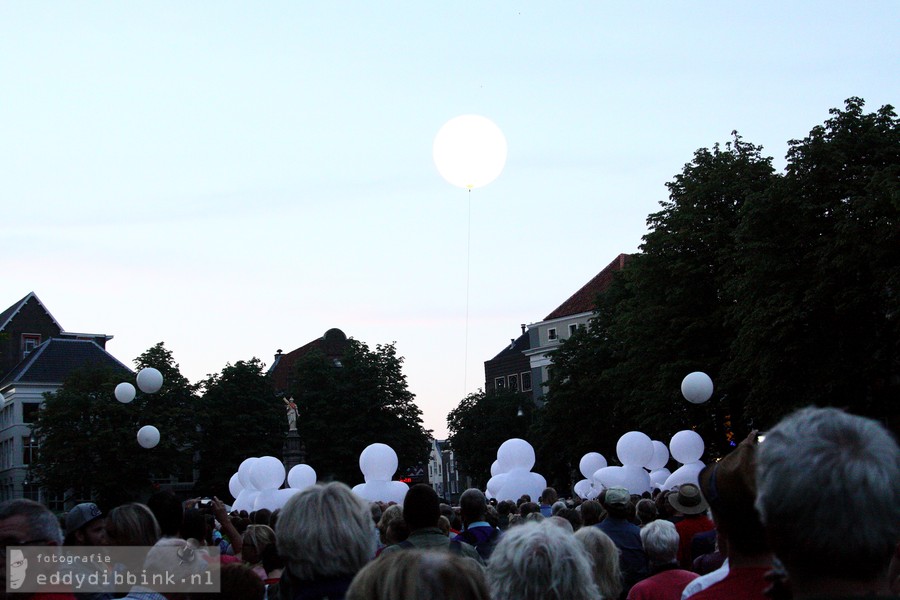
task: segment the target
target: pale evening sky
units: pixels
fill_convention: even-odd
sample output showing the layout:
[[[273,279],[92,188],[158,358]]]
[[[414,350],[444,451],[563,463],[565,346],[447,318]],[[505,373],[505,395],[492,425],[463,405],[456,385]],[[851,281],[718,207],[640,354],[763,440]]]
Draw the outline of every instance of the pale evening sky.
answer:
[[[2,0],[0,6],[0,310],[33,290],[68,331],[114,334],[107,349],[124,363],[163,340],[191,382],[255,355],[270,365],[276,349],[293,350],[335,327],[371,346],[395,341],[412,391],[436,437],[446,436],[446,416],[465,394],[483,387],[483,364],[520,333],[519,324],[538,322],[620,253],[637,251],[647,218],[667,196],[665,186],[698,149],[728,140],[735,129],[783,166],[787,140],[804,136],[849,96],[865,97],[868,110],[899,102],[898,1],[844,2],[539,3],[535,2],[34,2]],[[471,193],[471,228],[467,193],[442,180],[431,159],[433,137],[447,120],[465,113],[483,114],[502,128],[510,148],[506,168],[496,181]]]

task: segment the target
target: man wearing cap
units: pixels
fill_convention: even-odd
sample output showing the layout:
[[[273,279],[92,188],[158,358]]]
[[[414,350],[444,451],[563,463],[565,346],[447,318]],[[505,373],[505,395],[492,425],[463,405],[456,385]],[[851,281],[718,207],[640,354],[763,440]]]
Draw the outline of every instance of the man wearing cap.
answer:
[[[96,504],[89,502],[76,505],[67,514],[65,520],[65,546],[103,546],[108,545],[105,523],[102,513]]]
[[[668,500],[671,506],[684,517],[675,524],[679,535],[680,541],[678,553],[678,562],[682,569],[692,570],[693,558],[691,554],[691,542],[696,534],[712,530],[716,525],[705,515],[708,505],[702,496],[698,486],[688,483],[680,486],[677,492],[669,495]]]
[[[640,535],[640,528],[629,521],[631,497],[627,489],[620,487],[610,487],[600,497],[601,503],[607,512],[607,517],[595,526],[608,535],[620,551],[620,566],[623,576],[625,593],[636,583],[649,575],[649,567],[648,558],[643,548]]]
[[[725,548],[728,560],[728,574],[720,581],[690,596],[691,600],[762,600],[768,597],[763,593],[770,585],[765,576],[772,568],[772,555],[767,546],[765,533],[754,505],[756,494],[755,471],[758,433],[754,431],[729,454],[720,461],[704,468],[699,475],[700,488],[712,512],[720,541],[720,546]]]

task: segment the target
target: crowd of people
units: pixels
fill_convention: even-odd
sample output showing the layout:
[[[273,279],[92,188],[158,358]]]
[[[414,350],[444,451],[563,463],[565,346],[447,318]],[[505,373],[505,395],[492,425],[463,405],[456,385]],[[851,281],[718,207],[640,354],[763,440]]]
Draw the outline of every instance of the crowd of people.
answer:
[[[455,508],[443,502],[429,485],[412,485],[402,504],[368,503],[337,482],[315,485],[294,495],[281,510],[232,513],[216,498],[207,507],[194,500],[183,502],[169,492],[158,492],[145,503],[124,504],[104,513],[93,503],[78,504],[60,520],[40,503],[22,499],[0,503],[0,532],[5,590],[12,584],[8,569],[21,558],[6,549],[14,546],[151,547],[140,565],[100,565],[183,575],[218,571],[220,592],[203,589],[161,590],[139,584],[126,593],[110,589],[79,594],[64,588],[47,589],[30,597],[152,600],[212,597],[246,600],[382,600],[423,598],[431,600],[681,600],[898,597],[900,589],[900,448],[881,424],[834,409],[807,408],[785,418],[759,442],[755,431],[723,458],[702,469],[697,484],[635,496],[623,488],[607,488],[595,500],[563,499],[550,487],[535,501],[525,495],[515,501],[490,502],[479,489],[465,490]]]

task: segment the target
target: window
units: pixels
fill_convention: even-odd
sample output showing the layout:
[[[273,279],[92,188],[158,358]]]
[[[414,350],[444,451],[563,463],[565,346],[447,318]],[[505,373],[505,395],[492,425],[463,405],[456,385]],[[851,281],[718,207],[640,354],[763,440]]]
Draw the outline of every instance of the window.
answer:
[[[33,423],[37,417],[37,413],[40,408],[40,403],[24,403],[23,401],[22,407],[23,419],[23,423]]]
[[[570,324],[568,327],[570,336],[576,333],[578,326],[577,324]]]
[[[528,391],[532,390],[531,371],[521,373],[521,391]]]
[[[504,377],[496,377],[495,380],[495,389],[499,390],[505,388],[505,381]]]
[[[37,456],[38,446],[37,442],[33,436],[31,436],[22,438],[23,448],[23,465],[30,465]]]
[[[552,341],[557,339],[557,332],[556,328],[551,328],[549,329],[548,330],[548,338],[551,342]]]
[[[513,374],[508,376],[508,388],[513,391],[519,391],[519,380],[517,374]]]
[[[22,358],[27,357],[41,342],[41,334],[22,334],[22,341],[21,345],[22,349]]]

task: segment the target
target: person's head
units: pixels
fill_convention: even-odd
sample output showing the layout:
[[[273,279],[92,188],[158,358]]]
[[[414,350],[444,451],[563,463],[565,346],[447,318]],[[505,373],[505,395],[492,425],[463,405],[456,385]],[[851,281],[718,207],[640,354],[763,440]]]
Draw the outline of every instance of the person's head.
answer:
[[[240,563],[229,563],[221,565],[220,578],[221,592],[215,598],[227,600],[263,600],[266,591],[264,582],[254,570],[248,565]]]
[[[89,502],[76,505],[67,514],[65,520],[65,544],[81,546],[102,546],[108,543],[105,520],[101,511],[95,503]]]
[[[493,600],[585,600],[599,598],[599,590],[594,582],[590,560],[586,551],[572,533],[546,519],[539,523],[530,523],[509,529],[497,544],[491,556],[488,578]]]
[[[491,600],[483,570],[474,561],[452,553],[443,553],[415,550],[387,554],[370,563],[357,574],[346,594],[346,600],[394,600],[398,598],[427,598],[431,600]]]
[[[161,537],[160,528],[153,514],[146,505],[137,503],[130,503],[113,508],[108,514],[106,526],[110,544],[118,546],[153,546]]]
[[[609,487],[602,496],[602,503],[607,512],[610,517],[618,519],[628,519],[631,514],[631,496],[627,489],[620,487]]]
[[[675,562],[679,546],[680,538],[674,524],[666,520],[655,520],[644,526],[640,531],[640,536],[643,548],[652,564],[661,565]]]
[[[403,514],[410,531],[431,527],[437,527],[440,514],[440,501],[434,489],[426,484],[416,484],[409,489],[404,499],[403,506]]]
[[[649,499],[641,499],[636,506],[636,511],[638,519],[642,525],[646,525],[651,522],[657,519],[658,513],[656,505],[654,501]]]
[[[343,483],[333,482],[323,485],[316,485],[305,489],[291,497],[283,508],[277,523],[276,536],[279,553],[284,557],[288,570],[296,577],[302,580],[310,580],[354,576],[375,554],[374,528],[368,503],[357,496]]]
[[[574,531],[578,531],[583,525],[582,517],[577,509],[565,507],[557,512],[554,516],[564,519],[570,523]]]
[[[394,504],[388,507],[383,511],[380,519],[377,525],[377,529],[382,543],[387,544],[387,534],[390,524],[395,521],[403,519],[403,511],[402,506]]]
[[[862,582],[875,580],[885,575],[900,535],[900,452],[896,441],[882,425],[870,419],[854,416],[833,408],[805,408],[787,417],[766,434],[765,440],[759,444],[756,475],[757,493],[756,506],[767,532],[772,549],[785,566],[795,587],[807,581],[828,578]]]
[[[509,500],[505,500],[498,503],[497,508],[498,514],[502,517],[508,517],[511,512],[514,512],[515,507],[515,503]]]
[[[558,500],[551,505],[551,515],[555,516],[562,510],[567,507],[565,502]]]
[[[550,506],[558,500],[558,495],[555,489],[551,487],[546,487],[541,494],[540,499],[541,504],[544,505]]]
[[[268,546],[273,546],[277,543],[275,533],[268,525],[252,524],[247,527],[242,536],[242,545],[241,556],[244,561],[249,564],[256,564],[261,562],[263,553]]]
[[[464,525],[467,526],[472,523],[484,520],[487,507],[487,502],[484,493],[475,488],[471,488],[464,491],[459,500],[460,516]]]
[[[170,490],[161,490],[151,495],[147,501],[147,506],[151,511],[159,524],[162,536],[169,537],[175,537],[180,535],[180,529],[183,518],[184,510],[182,501]]]
[[[370,505],[370,511],[372,516],[373,522],[377,525],[381,518],[383,513],[383,509],[381,505],[377,502],[371,502]]]
[[[532,513],[536,512],[540,513],[540,506],[536,503],[529,501],[519,504],[519,514],[525,517]]]
[[[704,498],[708,504],[720,536],[727,540],[727,548],[732,555],[739,553],[748,556],[768,555],[769,551],[765,532],[754,504],[757,490],[755,473],[756,465],[757,439],[755,430],[731,452],[718,462],[703,468],[699,475],[700,488]]]
[[[708,504],[704,499],[697,485],[690,483],[685,483],[680,486],[676,492],[668,496],[668,502],[677,512],[682,514],[686,518],[690,518],[702,516],[708,508]]]
[[[585,500],[580,506],[581,515],[584,526],[594,525],[600,522],[603,513],[603,509],[600,503],[595,500]]]
[[[5,590],[6,582],[7,548],[11,546],[60,546],[63,542],[63,535],[59,521],[53,513],[40,503],[24,499],[16,499],[0,502],[0,550],[3,554],[0,558],[0,591]]]
[[[184,511],[181,527],[180,527],[182,539],[191,539],[196,540],[199,545],[210,544],[211,531],[208,530],[206,515],[196,508],[192,508]]]
[[[256,511],[255,512],[252,519],[252,524],[257,524],[264,525],[268,526],[271,518],[272,511],[268,509],[264,508]]]
[[[575,538],[584,546],[592,562],[594,581],[598,586],[602,597],[611,599],[618,598],[622,588],[622,578],[620,566],[620,551],[610,537],[597,527],[583,527],[575,532]]]
[[[201,585],[210,579],[206,574],[209,569],[208,563],[194,545],[183,539],[170,537],[158,540],[148,552],[143,565],[143,573],[153,589],[153,582],[174,582],[182,591],[164,593],[167,599],[172,600],[191,597],[191,591],[198,583]]]

